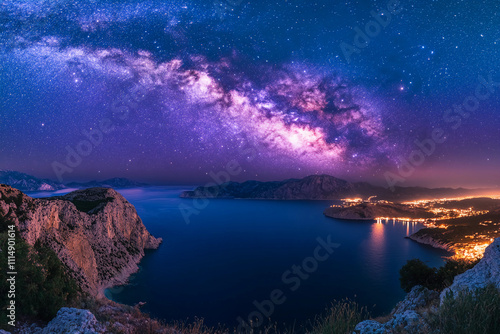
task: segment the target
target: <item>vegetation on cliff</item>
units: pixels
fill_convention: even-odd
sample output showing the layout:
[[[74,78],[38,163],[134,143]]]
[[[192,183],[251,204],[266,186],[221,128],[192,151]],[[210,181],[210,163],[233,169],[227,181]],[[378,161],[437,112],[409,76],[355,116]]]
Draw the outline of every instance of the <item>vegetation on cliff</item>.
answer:
[[[400,269],[400,281],[401,287],[405,292],[409,292],[414,286],[420,285],[432,290],[441,291],[452,284],[454,277],[474,267],[480,260],[452,259],[448,259],[444,265],[439,268],[428,267],[425,263],[418,259],[411,259]]]
[[[53,318],[61,307],[74,304],[81,294],[80,289],[69,273],[67,269],[52,250],[43,246],[38,242],[32,247],[23,240],[16,231],[15,244],[15,252],[16,260],[15,269],[17,273],[15,290],[16,314],[26,317],[48,321]],[[7,312],[9,286],[7,271],[1,269],[0,274],[0,316],[0,326],[5,327],[8,319]],[[0,225],[0,268],[7,268],[8,259],[7,244],[7,221],[3,218]]]
[[[438,333],[445,334],[496,334],[500,333],[500,292],[494,285],[489,285],[484,288],[480,288],[476,290],[460,291],[457,296],[447,295],[437,313],[431,317],[431,324],[437,329]]]

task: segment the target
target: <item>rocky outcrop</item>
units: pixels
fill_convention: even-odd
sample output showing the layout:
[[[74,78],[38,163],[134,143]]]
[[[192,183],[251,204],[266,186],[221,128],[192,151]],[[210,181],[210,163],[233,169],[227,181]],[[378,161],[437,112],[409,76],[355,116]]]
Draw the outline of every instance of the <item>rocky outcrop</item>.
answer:
[[[138,270],[137,264],[144,255],[144,250],[157,248],[162,240],[154,238],[146,229],[133,206],[115,190],[107,188],[94,188],[76,191],[60,197],[34,199],[17,190],[5,185],[0,185],[0,216],[5,220],[14,222],[24,240],[31,245],[39,242],[55,251],[59,258],[67,267],[83,290],[93,295],[101,295],[104,289],[113,285],[124,283],[129,275]]]
[[[69,333],[88,334],[100,334],[106,332],[105,327],[99,324],[94,315],[89,311],[80,309],[63,307],[58,312],[55,318],[53,318],[45,328],[32,327],[23,331],[26,333],[36,334],[65,334]]]
[[[360,323],[355,327],[354,333],[361,334],[371,334],[408,333],[423,333],[428,332],[430,328],[427,320],[428,307],[431,303],[439,298],[439,294],[424,287],[420,286],[415,286],[407,295],[404,300],[398,303],[391,313],[390,318],[387,322],[381,323],[374,320],[367,320]]]
[[[415,333],[429,333],[432,329],[429,325],[430,313],[435,314],[439,306],[439,301],[443,302],[444,298],[451,293],[454,297],[461,291],[472,291],[492,285],[500,290],[500,238],[497,238],[486,250],[482,259],[476,266],[462,274],[456,276],[452,285],[439,294],[424,287],[420,286],[415,286],[407,295],[393,310],[388,321],[381,323],[374,320],[367,320],[360,323],[355,327],[354,333],[362,334]]]
[[[497,289],[500,289],[500,238],[496,238],[494,242],[487,247],[480,262],[471,269],[461,274],[456,276],[452,285],[441,292],[441,301],[443,301],[447,294],[451,292],[454,297],[461,291],[468,290],[474,290],[484,288],[490,284],[494,285]]]

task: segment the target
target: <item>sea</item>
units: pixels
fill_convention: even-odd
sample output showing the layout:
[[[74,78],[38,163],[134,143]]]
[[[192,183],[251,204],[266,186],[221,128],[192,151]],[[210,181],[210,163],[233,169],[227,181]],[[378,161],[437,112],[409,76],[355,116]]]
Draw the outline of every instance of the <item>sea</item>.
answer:
[[[323,215],[323,210],[337,201],[292,201],[224,199],[197,200],[180,198],[180,193],[193,187],[149,187],[117,190],[135,206],[146,227],[154,236],[164,238],[160,249],[147,251],[139,265],[140,271],[130,277],[129,284],[106,289],[106,296],[114,301],[131,305],[144,302],[143,310],[167,322],[201,319],[209,326],[223,325],[232,328],[252,322],[254,326],[266,326],[272,323],[288,327],[299,327],[313,323],[318,315],[324,314],[333,303],[349,298],[368,310],[374,317],[388,313],[405,295],[399,284],[399,270],[408,260],[417,258],[434,267],[441,266],[450,253],[404,238],[424,227],[416,222],[385,221],[381,222],[336,220]],[[55,196],[63,193],[38,192],[29,194],[34,197]]]

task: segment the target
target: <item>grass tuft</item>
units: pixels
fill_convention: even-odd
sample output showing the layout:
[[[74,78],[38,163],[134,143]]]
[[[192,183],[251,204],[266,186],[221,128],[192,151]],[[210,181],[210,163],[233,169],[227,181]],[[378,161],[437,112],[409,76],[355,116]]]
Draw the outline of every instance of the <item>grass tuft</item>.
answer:
[[[311,334],[341,334],[352,333],[356,325],[361,322],[370,318],[370,315],[366,307],[361,307],[355,302],[348,299],[344,299],[340,301],[335,301],[325,314],[323,316],[316,318]]]
[[[455,297],[450,293],[447,294],[434,320],[434,327],[438,329],[439,333],[446,334],[496,334],[500,333],[500,292],[494,285],[490,285],[485,288],[474,291],[467,290],[459,292]]]

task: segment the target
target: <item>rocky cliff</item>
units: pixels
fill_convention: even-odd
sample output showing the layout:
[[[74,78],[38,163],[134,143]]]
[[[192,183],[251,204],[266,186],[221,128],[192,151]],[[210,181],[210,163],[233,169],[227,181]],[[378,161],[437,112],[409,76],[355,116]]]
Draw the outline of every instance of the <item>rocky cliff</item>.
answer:
[[[161,242],[147,231],[133,206],[117,192],[108,188],[93,188],[75,191],[64,196],[41,199],[34,199],[9,186],[0,185],[0,217],[15,223],[23,239],[33,246],[37,241],[55,251],[59,258],[68,268],[83,290],[93,295],[102,295],[103,290],[107,287],[125,282],[126,278],[138,269],[137,264],[144,255],[144,250],[157,248]]]
[[[411,334],[424,333],[428,333],[432,332],[427,317],[428,305],[438,298],[439,294],[424,287],[417,285],[409,292],[403,301],[399,302],[388,317],[387,321],[383,323],[373,320],[366,320],[356,325],[353,334],[382,334],[405,333]]]
[[[389,316],[382,322],[371,320],[367,320],[357,324],[354,334],[381,334],[404,333],[436,333],[439,332],[431,327],[436,325],[436,318],[435,314],[439,311],[439,300],[443,301],[446,295],[451,292],[453,297],[457,296],[458,292],[466,290],[473,291],[492,285],[500,290],[500,238],[497,238],[486,250],[482,259],[477,265],[462,274],[456,276],[452,285],[441,292],[431,291],[424,287],[420,286],[416,286],[410,291],[402,302],[398,303]]]
[[[500,238],[496,238],[494,242],[487,247],[481,260],[478,264],[471,269],[455,277],[452,285],[441,292],[441,302],[447,294],[451,292],[455,297],[460,291],[467,290],[474,290],[485,287],[491,284],[500,290]]]

